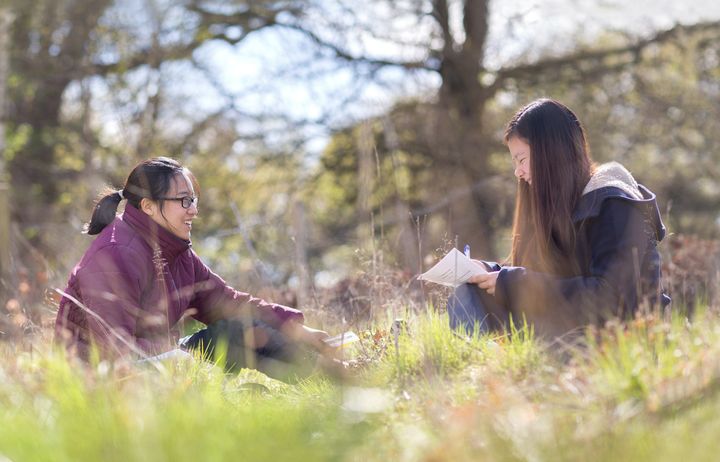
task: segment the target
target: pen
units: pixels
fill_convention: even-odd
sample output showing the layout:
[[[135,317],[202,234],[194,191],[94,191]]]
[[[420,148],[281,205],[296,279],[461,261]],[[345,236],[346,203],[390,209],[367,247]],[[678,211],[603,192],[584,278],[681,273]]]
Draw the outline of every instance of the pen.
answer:
[[[464,253],[469,259],[470,257],[470,248],[469,244],[465,244],[464,249]]]

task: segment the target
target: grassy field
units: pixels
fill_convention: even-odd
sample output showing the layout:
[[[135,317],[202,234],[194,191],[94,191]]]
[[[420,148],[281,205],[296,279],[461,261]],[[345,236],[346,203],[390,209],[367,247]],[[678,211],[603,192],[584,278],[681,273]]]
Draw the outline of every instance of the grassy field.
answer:
[[[583,346],[547,346],[533,338],[531,331],[521,326],[506,336],[462,338],[448,331],[446,315],[429,311],[409,316],[405,330],[394,335],[383,321],[361,332],[362,344],[352,353],[366,362],[353,384],[339,384],[318,376],[290,386],[249,370],[226,376],[220,367],[198,361],[169,363],[159,368],[139,365],[116,367],[104,362],[86,368],[51,350],[41,338],[31,347],[0,344],[0,461],[146,461],[251,460],[432,461],[484,460],[495,461],[584,461],[617,460],[688,461],[717,460],[720,443],[720,317],[711,309],[697,311],[692,323],[680,317],[664,320],[651,316],[587,335]]]

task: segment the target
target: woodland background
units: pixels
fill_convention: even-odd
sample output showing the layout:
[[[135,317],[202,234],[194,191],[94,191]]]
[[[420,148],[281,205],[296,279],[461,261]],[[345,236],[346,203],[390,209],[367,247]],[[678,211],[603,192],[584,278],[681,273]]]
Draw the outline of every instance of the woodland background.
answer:
[[[720,1],[576,0],[252,0],[0,0],[0,430],[0,461],[196,460],[436,461],[717,460],[720,418]],[[584,123],[596,161],[621,161],[656,194],[670,235],[662,243],[664,283],[673,298],[672,311],[647,313],[588,331],[578,344],[537,340],[528,324],[467,339],[450,330],[441,295],[412,278],[452,245],[469,243],[476,258],[501,259],[507,254],[515,188],[509,156],[501,141],[504,124],[519,107],[542,95],[568,103]],[[53,323],[59,288],[93,238],[80,233],[103,186],[119,186],[137,161],[157,154],[175,157],[190,167],[200,181],[200,216],[193,229],[193,246],[208,264],[237,288],[302,308],[310,324],[335,334],[353,329],[361,340],[341,353],[354,380],[336,383],[319,374],[289,385],[247,368],[235,375],[202,360],[155,363],[95,360],[82,364],[52,345]]]
[[[3,0],[0,4],[0,159],[2,223],[0,227],[3,315],[24,313],[22,322],[32,322],[37,305],[52,310],[53,300],[44,300],[50,287],[63,287],[69,271],[92,239],[80,232],[103,185],[120,186],[135,162],[151,156],[168,155],[188,165],[200,181],[200,217],[194,229],[193,245],[206,262],[234,286],[253,292],[272,288],[275,295],[304,306],[321,290],[358,291],[354,279],[381,266],[392,271],[404,287],[450,243],[470,244],[477,258],[500,259],[507,254],[515,188],[509,156],[501,141],[504,124],[519,107],[537,97],[549,96],[567,103],[585,124],[595,161],[621,161],[657,195],[670,236],[663,245],[667,271],[681,296],[717,276],[720,227],[720,9],[715,2],[685,2],[541,1],[501,2],[485,0],[286,0],[282,1],[142,0]]]

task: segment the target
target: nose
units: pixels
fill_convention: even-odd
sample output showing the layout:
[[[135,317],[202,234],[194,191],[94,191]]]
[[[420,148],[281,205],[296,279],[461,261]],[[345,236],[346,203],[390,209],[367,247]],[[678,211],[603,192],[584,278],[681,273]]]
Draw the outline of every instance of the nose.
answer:
[[[521,172],[519,164],[514,170],[514,176],[518,179],[522,178],[521,177]]]
[[[194,203],[187,209],[187,213],[190,215],[194,216],[198,215],[198,207],[197,203],[198,202]]]

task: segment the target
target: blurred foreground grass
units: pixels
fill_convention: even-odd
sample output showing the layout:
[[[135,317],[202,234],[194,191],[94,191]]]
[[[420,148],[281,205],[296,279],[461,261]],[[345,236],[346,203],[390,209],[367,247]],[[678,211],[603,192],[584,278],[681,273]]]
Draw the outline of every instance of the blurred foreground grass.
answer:
[[[613,460],[716,460],[720,445],[720,315],[707,309],[698,311],[691,323],[680,317],[665,320],[653,315],[587,335],[584,346],[547,346],[534,339],[527,327],[518,327],[508,336],[461,338],[448,331],[446,316],[432,312],[413,315],[396,336],[382,322],[362,333],[363,343],[354,353],[367,361],[356,383],[341,385],[318,376],[290,386],[246,369],[237,375],[225,375],[220,368],[203,362],[168,363],[158,369],[149,366],[98,364],[90,368],[73,363],[39,341],[31,348],[0,344],[0,461],[229,460],[395,460],[586,461]]]

